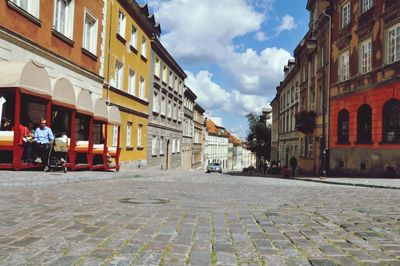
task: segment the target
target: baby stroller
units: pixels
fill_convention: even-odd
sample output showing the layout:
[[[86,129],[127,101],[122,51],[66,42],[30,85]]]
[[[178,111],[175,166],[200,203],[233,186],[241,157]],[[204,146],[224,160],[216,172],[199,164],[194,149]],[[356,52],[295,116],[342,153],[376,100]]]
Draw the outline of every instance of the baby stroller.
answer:
[[[45,168],[45,171],[50,171],[61,170],[65,173],[67,173],[67,166],[66,166],[69,148],[69,140],[67,136],[65,135],[60,136],[62,137],[58,137],[54,139],[49,152],[48,161],[48,167]]]

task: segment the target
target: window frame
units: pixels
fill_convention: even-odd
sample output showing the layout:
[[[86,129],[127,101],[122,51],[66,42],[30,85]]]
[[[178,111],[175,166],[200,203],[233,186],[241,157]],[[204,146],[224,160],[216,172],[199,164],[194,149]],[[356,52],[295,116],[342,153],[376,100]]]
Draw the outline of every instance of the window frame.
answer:
[[[120,61],[116,59],[115,62],[114,75],[115,83],[115,87],[120,90],[123,90],[123,76],[124,66]],[[121,67],[116,67],[119,66]]]
[[[146,98],[146,80],[144,76],[140,76],[139,84],[139,88],[138,97],[141,99],[145,100]]]
[[[350,53],[349,49],[343,49],[339,54],[338,72],[338,76],[339,82],[343,82],[349,79],[350,77]],[[347,63],[345,66],[344,61],[348,62]],[[344,55],[347,55],[347,57],[344,57]],[[343,59],[347,58],[346,59],[346,60]]]
[[[363,14],[369,10],[373,7],[373,0],[361,0],[361,14]]]
[[[131,143],[132,127],[133,123],[131,122],[127,122],[126,129],[126,146],[127,148],[131,148],[132,147]]]
[[[125,13],[120,10],[118,12],[118,19],[117,30],[117,34],[121,36],[124,40],[125,39],[126,33],[126,17]]]
[[[400,61],[400,27],[400,23],[398,23],[386,29],[386,50],[385,48],[387,55],[386,60],[387,64],[391,64]],[[395,35],[394,37],[394,41],[393,45],[391,45],[391,39],[390,32],[394,30]],[[391,48],[391,46],[393,46],[393,54],[390,52]],[[398,51],[397,52],[396,48],[399,47]],[[390,59],[390,57],[393,57],[393,60]]]
[[[28,13],[34,17],[38,19],[40,18],[40,0],[7,0],[24,11]],[[23,7],[22,1],[26,1],[26,8]]]
[[[350,1],[348,1],[348,2],[342,5],[341,10],[341,28],[343,28],[347,26],[351,23],[351,8]]]
[[[129,71],[128,78],[128,93],[135,96],[136,94],[136,72],[134,70],[130,69]]]
[[[363,104],[358,108],[357,113],[357,143],[362,144],[371,144],[372,142],[372,108],[367,104]],[[365,126],[370,127],[365,129]]]
[[[74,12],[75,0],[55,0],[54,3],[54,10],[53,25],[53,29],[59,33],[65,36],[71,40],[73,40],[74,18]],[[61,11],[59,4],[63,1],[64,1],[69,4],[66,4],[64,18],[64,29],[61,28],[61,19],[58,17],[61,16]]]
[[[342,109],[338,114],[338,126],[337,131],[338,129],[337,136],[337,143],[340,144],[349,144],[349,133],[350,117],[349,113],[347,109]]]
[[[360,42],[359,47],[359,73],[361,74],[365,74],[371,71],[372,71],[372,54],[373,50],[372,43],[372,38],[367,38]],[[366,45],[367,52],[366,53],[364,49]]]
[[[133,25],[131,25],[131,37],[130,44],[133,48],[137,49],[138,37],[137,39],[138,33],[138,32],[137,28]]]
[[[143,136],[142,135],[143,131],[142,133],[143,126],[142,124],[138,124],[137,133],[137,147],[143,147],[142,144],[143,144],[142,140]]]
[[[400,144],[400,100],[396,99],[391,99],[386,102],[385,103],[382,108],[382,141],[383,143],[394,144]],[[398,125],[388,125],[390,124],[393,117],[390,116],[394,116],[395,122]],[[393,134],[393,140],[388,139],[388,134],[392,132]],[[398,108],[398,110],[392,110],[396,108]]]
[[[82,47],[88,51],[95,55],[97,55],[97,46],[98,26],[98,20],[91,12],[86,9],[84,11],[84,25]],[[93,22],[94,22],[92,27],[90,29],[89,36],[90,34],[89,47],[87,47],[87,29],[88,31],[86,20],[87,22],[87,18]]]

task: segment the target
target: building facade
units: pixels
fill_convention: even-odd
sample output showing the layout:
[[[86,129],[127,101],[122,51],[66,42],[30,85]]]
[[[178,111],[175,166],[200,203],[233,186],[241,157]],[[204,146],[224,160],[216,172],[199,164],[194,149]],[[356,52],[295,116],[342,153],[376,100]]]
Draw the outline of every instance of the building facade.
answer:
[[[271,135],[271,150],[270,161],[273,162],[278,162],[279,158],[278,145],[279,141],[280,123],[280,100],[279,87],[277,87],[277,92],[275,98],[271,101],[270,105],[272,109],[272,114]]]
[[[203,165],[203,157],[204,151],[203,153],[204,131],[205,131],[204,124],[204,114],[205,110],[197,103],[195,103],[194,106],[193,112],[194,134],[193,140],[192,161],[192,169],[202,169]]]
[[[357,175],[361,176],[370,175],[379,177],[386,176],[400,176],[399,150],[400,146],[400,82],[398,78],[400,73],[400,2],[391,0],[379,1],[375,0],[365,1],[346,0],[348,1],[337,1],[333,4],[332,57],[332,81],[330,107],[329,145],[330,151],[330,166],[332,175]]]
[[[102,23],[104,10],[103,1],[69,1],[64,5],[57,5],[58,1],[48,1],[45,6],[42,1],[37,0],[27,1],[8,0],[0,2],[0,61],[24,62],[32,60],[44,66],[52,79],[67,78],[73,85],[77,93],[82,89],[89,91],[95,99],[102,97],[102,91],[103,79],[101,75],[102,50],[101,50],[103,27]],[[65,12],[65,16],[60,15]]]
[[[147,147],[146,142],[148,131],[149,96],[150,72],[150,44],[152,36],[160,36],[160,26],[154,22],[154,16],[150,16],[147,5],[140,5],[135,1],[126,1],[118,0],[116,1],[106,1],[107,9],[105,20],[105,32],[106,40],[103,44],[104,48],[104,74],[105,82],[103,96],[108,102],[118,106],[121,111],[121,161],[127,166],[138,168],[146,166],[147,162]],[[110,131],[115,133],[115,126]],[[116,134],[112,134],[111,138]]]
[[[228,135],[225,129],[221,127],[216,124],[210,119],[206,117],[206,132],[205,137],[204,160],[204,170],[206,170],[207,165],[213,162],[219,162],[225,171],[227,167],[228,157]]]
[[[158,38],[153,38],[151,44],[151,83],[150,94],[151,98],[150,103],[149,124],[148,146],[151,152],[148,153],[148,166],[160,169],[173,169],[181,166],[182,125],[183,113],[184,81],[186,77],[185,73],[160,42]]]
[[[181,164],[181,168],[186,169],[191,169],[192,167],[193,146],[194,132],[194,109],[195,101],[197,97],[189,87],[185,86],[183,110],[183,125],[182,123],[183,133],[181,159],[182,160]]]
[[[289,161],[292,156],[299,159],[300,157],[300,140],[303,134],[296,129],[296,114],[298,113],[300,106],[300,72],[294,60],[290,60],[284,69],[284,79],[278,88],[280,100],[279,119],[279,140],[278,144],[279,156],[278,161],[283,165],[289,166]]]

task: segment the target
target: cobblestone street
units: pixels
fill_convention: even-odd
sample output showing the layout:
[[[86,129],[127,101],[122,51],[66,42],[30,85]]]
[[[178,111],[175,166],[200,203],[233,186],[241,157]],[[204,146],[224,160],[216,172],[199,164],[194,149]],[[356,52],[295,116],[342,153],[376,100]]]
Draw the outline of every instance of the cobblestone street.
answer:
[[[400,265],[400,190],[343,186],[291,180],[209,174],[193,172],[177,172],[164,175],[160,173],[142,177],[26,187],[1,187],[0,200],[0,265],[211,265]]]

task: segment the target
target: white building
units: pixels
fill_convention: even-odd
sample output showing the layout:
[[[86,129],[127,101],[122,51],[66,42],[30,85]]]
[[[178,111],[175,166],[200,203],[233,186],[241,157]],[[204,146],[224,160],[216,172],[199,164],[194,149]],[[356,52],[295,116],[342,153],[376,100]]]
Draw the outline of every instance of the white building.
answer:
[[[228,133],[224,128],[219,126],[214,123],[211,119],[207,118],[206,123],[205,143],[204,156],[204,162],[205,170],[209,163],[214,162],[219,162],[223,169],[227,169],[228,165]]]

